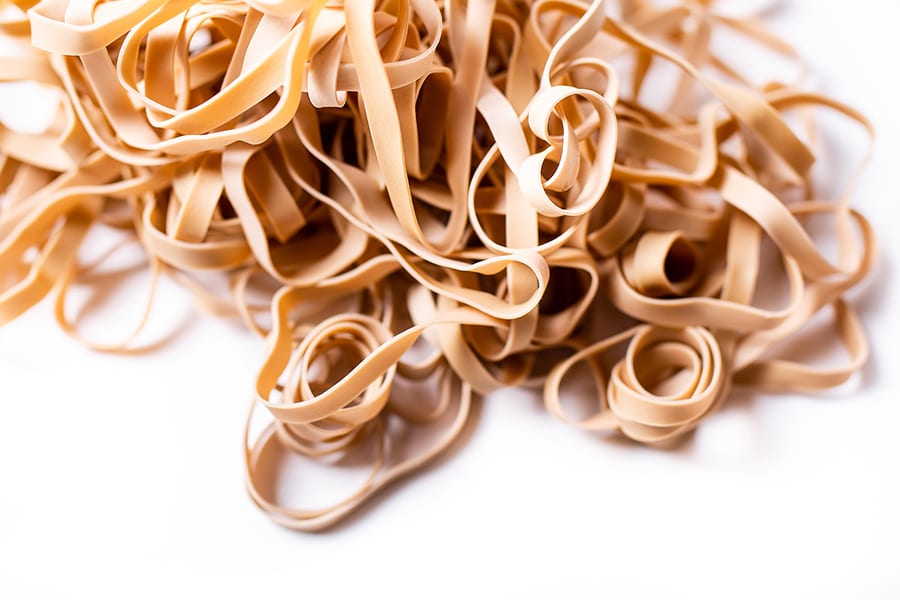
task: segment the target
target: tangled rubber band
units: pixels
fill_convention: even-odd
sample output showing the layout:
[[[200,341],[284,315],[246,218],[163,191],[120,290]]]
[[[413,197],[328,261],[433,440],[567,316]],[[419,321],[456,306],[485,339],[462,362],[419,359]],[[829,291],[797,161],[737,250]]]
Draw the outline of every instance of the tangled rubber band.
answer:
[[[805,68],[791,45],[767,32],[754,17],[734,17],[713,0],[295,0],[214,1],[210,0],[19,0],[3,3],[0,32],[10,52],[0,58],[0,82],[31,82],[54,99],[58,110],[40,134],[0,123],[0,326],[52,294],[62,330],[99,350],[133,346],[149,316],[158,278],[166,274],[190,291],[204,310],[242,321],[266,341],[244,439],[248,491],[254,502],[281,526],[313,531],[334,524],[386,485],[430,462],[458,440],[478,396],[509,386],[541,388],[548,413],[589,432],[619,432],[641,443],[662,443],[685,436],[724,403],[734,385],[769,391],[809,391],[839,386],[860,369],[868,355],[866,336],[845,294],[863,280],[875,261],[875,237],[867,220],[850,206],[850,193],[868,153],[838,197],[818,189],[813,172],[822,138],[820,113],[833,113],[874,135],[867,118],[838,101],[800,89]],[[94,227],[110,227],[140,244],[148,258],[150,293],[140,321],[119,343],[91,342],[66,302],[69,289],[97,265],[79,260],[79,248]],[[285,455],[338,468],[352,453],[367,457],[369,471],[359,489],[329,506],[310,508],[277,492]],[[842,367],[822,368],[782,354],[782,344],[830,309],[836,341],[851,359]],[[757,56],[734,56],[718,42],[736,38],[796,69],[797,80],[754,82],[739,66]],[[590,411],[577,415],[562,388],[580,364],[587,367],[596,388]],[[832,221],[838,257],[831,261],[807,223],[814,218]],[[758,297],[778,279],[786,285],[780,306],[763,305]],[[427,444],[407,445],[412,430],[432,432]],[[228,283],[225,295],[206,283],[210,273]]]

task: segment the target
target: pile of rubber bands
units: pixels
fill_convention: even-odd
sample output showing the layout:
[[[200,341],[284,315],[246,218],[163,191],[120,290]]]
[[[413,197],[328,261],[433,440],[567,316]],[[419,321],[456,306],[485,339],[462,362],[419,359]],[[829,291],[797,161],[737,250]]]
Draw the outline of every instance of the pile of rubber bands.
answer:
[[[153,271],[182,281],[208,309],[240,319],[266,339],[253,400],[271,422],[246,440],[247,482],[252,499],[280,525],[312,531],[334,523],[388,483],[431,460],[454,442],[468,421],[474,397],[510,386],[541,388],[548,413],[578,427],[654,444],[683,436],[726,401],[733,386],[770,391],[806,391],[834,387],[848,380],[868,356],[865,334],[844,297],[871,269],[875,251],[870,224],[849,205],[849,192],[826,200],[811,176],[823,114],[839,115],[871,135],[870,123],[851,108],[792,83],[752,82],[737,58],[719,50],[721,40],[739,39],[755,53],[800,66],[794,50],[751,18],[729,16],[712,0],[228,0],[19,0],[1,3],[0,32],[9,50],[0,60],[0,81],[33,83],[56,94],[59,112],[42,134],[0,126],[0,325],[13,320],[50,294],[64,330],[79,335],[66,310],[65,295],[85,269],[78,252],[91,227],[116,227],[140,241]],[[360,489],[334,505],[313,509],[276,494],[279,459],[294,454],[341,469],[338,458],[369,447],[372,471]],[[850,356],[845,367],[812,366],[775,351],[824,311],[832,340]],[[597,384],[589,413],[565,400],[564,381],[579,373]],[[833,261],[808,225],[815,218],[832,224]],[[405,443],[411,430],[438,427],[429,444],[413,453]],[[760,304],[761,289],[783,281],[783,303],[775,308]],[[211,273],[227,281],[229,294],[218,294],[203,283]]]

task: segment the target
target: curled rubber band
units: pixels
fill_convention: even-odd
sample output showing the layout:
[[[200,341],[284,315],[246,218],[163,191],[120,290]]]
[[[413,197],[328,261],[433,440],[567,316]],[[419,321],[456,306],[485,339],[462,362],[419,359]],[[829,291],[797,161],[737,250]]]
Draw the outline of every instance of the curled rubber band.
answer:
[[[266,341],[245,436],[246,486],[254,502],[279,524],[305,531],[331,526],[390,483],[427,464],[459,440],[478,395],[509,386],[542,387],[548,413],[574,426],[654,444],[679,439],[725,402],[733,385],[768,391],[812,391],[841,385],[863,366],[869,351],[862,325],[845,296],[870,273],[877,255],[873,228],[849,200],[872,148],[852,168],[848,185],[834,196],[814,185],[812,165],[821,153],[818,114],[828,111],[874,135],[872,124],[854,108],[800,88],[806,68],[793,48],[755,20],[722,14],[717,1],[583,0],[251,0],[15,0],[0,17],[0,34],[15,53],[0,57],[0,83],[24,82],[48,93],[58,110],[43,132],[17,131],[14,119],[0,118],[0,325],[13,320],[51,293],[62,330],[101,351],[134,348],[151,310],[157,280],[165,274],[186,287],[203,310],[242,322]],[[68,289],[89,269],[77,254],[92,227],[112,228],[146,251],[151,284],[140,322],[117,343],[98,343],[65,308]],[[287,455],[340,467],[351,454],[371,467],[359,488],[328,507],[310,508],[277,492],[281,460]],[[822,312],[832,311],[830,339],[847,350],[847,364],[830,369],[804,363],[780,348]],[[755,82],[717,42],[734,38],[795,65],[797,80]],[[564,400],[563,385],[582,364],[597,387],[590,414],[577,418]],[[830,241],[812,233],[812,218],[833,224]],[[425,431],[432,439],[412,450],[407,439]],[[659,77],[656,63],[674,67],[676,78]],[[778,280],[785,293],[762,301]],[[250,419],[268,418],[258,434]]]

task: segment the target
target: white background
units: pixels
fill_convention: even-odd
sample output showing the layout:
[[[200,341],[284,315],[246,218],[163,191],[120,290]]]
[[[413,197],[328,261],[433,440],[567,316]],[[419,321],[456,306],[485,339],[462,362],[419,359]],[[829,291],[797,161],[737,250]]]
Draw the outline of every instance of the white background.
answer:
[[[486,400],[476,431],[449,459],[392,489],[344,525],[323,535],[297,534],[275,526],[249,502],[242,487],[240,431],[263,345],[236,326],[195,312],[178,289],[165,285],[157,313],[184,332],[162,348],[139,356],[92,354],[57,330],[46,302],[0,333],[0,598],[113,598],[210,597],[379,597],[616,598],[900,598],[900,433],[897,291],[900,133],[897,73],[900,4],[887,0],[789,0],[775,27],[792,39],[815,68],[819,87],[871,115],[880,131],[876,157],[854,201],[873,220],[882,240],[883,259],[868,288],[854,295],[872,339],[874,360],[861,379],[838,393],[812,396],[741,397],[704,423],[691,441],[669,452],[591,437],[552,420],[531,395],[511,391]]]

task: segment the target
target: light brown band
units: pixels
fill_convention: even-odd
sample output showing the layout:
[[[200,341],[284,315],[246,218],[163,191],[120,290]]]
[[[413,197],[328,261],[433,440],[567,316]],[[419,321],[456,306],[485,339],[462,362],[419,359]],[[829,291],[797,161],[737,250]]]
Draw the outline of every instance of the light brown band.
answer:
[[[865,361],[868,350],[861,324],[843,297],[868,274],[875,258],[875,239],[866,218],[849,206],[849,190],[832,199],[812,185],[819,112],[837,113],[872,134],[871,124],[852,108],[789,84],[754,83],[710,44],[712,34],[739,37],[804,69],[793,49],[754,22],[721,15],[713,1],[684,0],[662,6],[649,0],[257,0],[242,2],[133,0],[7,1],[0,31],[19,54],[0,58],[0,81],[33,81],[57,97],[60,111],[45,132],[36,135],[0,125],[0,324],[10,322],[53,291],[57,318],[65,331],[98,349],[113,350],[131,345],[150,311],[156,279],[164,272],[189,288],[204,309],[240,318],[267,341],[252,407],[265,406],[271,421],[255,436],[249,417],[245,442],[248,489],[253,500],[279,524],[305,531],[333,524],[387,484],[433,459],[457,439],[469,417],[474,395],[509,386],[542,386],[547,409],[555,417],[591,431],[618,431],[640,442],[663,442],[687,433],[724,402],[732,385],[779,391],[816,390],[844,383]],[[76,260],[86,232],[98,223],[128,231],[146,249],[153,285],[141,323],[118,344],[91,343],[67,312],[66,290],[91,267]],[[280,499],[275,489],[284,452],[325,461],[372,446],[370,475],[359,490],[332,506],[311,509]],[[851,357],[843,368],[823,369],[771,353],[824,309],[833,311],[835,336]],[[577,364],[586,363],[596,383],[596,411],[585,417],[572,416],[560,388]],[[831,262],[805,226],[813,216],[833,221],[839,256]],[[787,298],[781,308],[762,307],[755,299],[775,277],[787,282]],[[425,450],[409,455],[404,429],[437,428]],[[223,274],[232,296],[222,298],[194,277],[199,271]],[[638,323],[600,340],[591,324],[621,322],[624,316]],[[777,249],[777,263],[762,260],[764,243]]]

